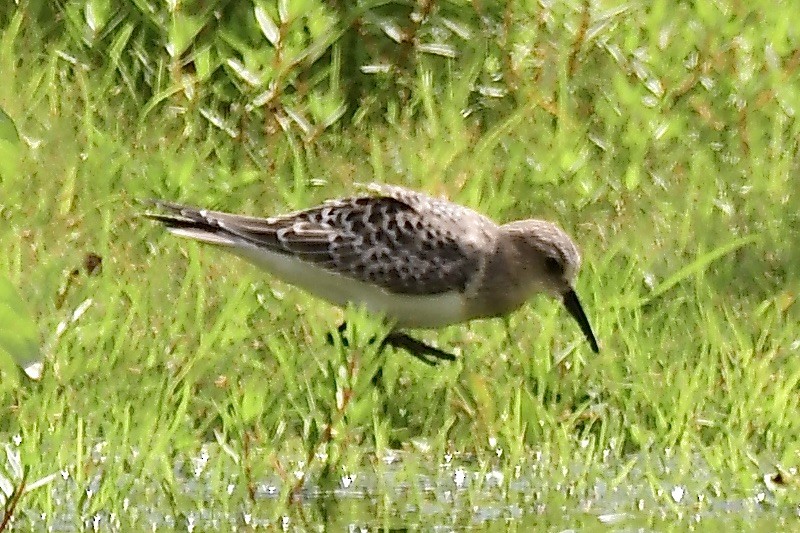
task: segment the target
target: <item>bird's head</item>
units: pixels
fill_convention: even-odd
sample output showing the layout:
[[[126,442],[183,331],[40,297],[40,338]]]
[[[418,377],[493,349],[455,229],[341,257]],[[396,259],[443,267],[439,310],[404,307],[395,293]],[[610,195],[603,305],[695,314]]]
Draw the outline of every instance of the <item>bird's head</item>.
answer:
[[[572,240],[564,231],[554,224],[543,220],[530,219],[513,222],[502,226],[502,230],[510,237],[515,249],[518,260],[518,266],[524,273],[525,278],[530,287],[531,292],[544,292],[561,300],[569,312],[577,322],[595,352],[599,352],[599,348],[587,317],[574,289],[574,285],[581,263],[579,250]]]

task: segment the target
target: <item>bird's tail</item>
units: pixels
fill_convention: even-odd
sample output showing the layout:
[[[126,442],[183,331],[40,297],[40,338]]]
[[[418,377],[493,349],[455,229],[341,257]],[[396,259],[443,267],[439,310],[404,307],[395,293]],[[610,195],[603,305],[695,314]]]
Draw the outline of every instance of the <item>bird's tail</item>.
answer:
[[[143,216],[163,223],[167,230],[176,235],[193,239],[206,243],[222,246],[235,246],[238,241],[235,235],[221,226],[217,218],[208,216],[206,210],[200,209],[194,207],[176,203],[154,199],[146,201],[161,212],[146,212]]]

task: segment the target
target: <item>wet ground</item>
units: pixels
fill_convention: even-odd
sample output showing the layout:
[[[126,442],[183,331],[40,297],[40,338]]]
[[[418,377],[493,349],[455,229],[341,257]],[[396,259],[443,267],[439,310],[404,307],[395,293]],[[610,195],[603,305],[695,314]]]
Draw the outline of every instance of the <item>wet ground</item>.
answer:
[[[768,472],[744,493],[737,493],[734,479],[720,479],[699,456],[677,457],[668,452],[659,457],[631,456],[624,461],[605,459],[575,461],[562,467],[544,453],[534,453],[510,469],[502,470],[500,458],[453,455],[426,459],[422,452],[392,451],[353,471],[316,472],[326,480],[319,484],[304,478],[303,460],[280,460],[280,464],[294,466],[294,471],[244,472],[218,445],[207,445],[199,454],[173,465],[169,483],[144,475],[123,474],[111,487],[105,473],[115,469],[100,445],[95,447],[94,473],[80,480],[71,472],[59,472],[26,503],[20,503],[11,530],[94,531],[164,530],[197,531],[221,531],[261,529],[296,531],[325,529],[331,531],[417,530],[435,531],[476,530],[608,531],[645,531],[800,530],[800,509],[782,496],[785,490],[774,483]],[[292,500],[291,511],[286,513],[286,501]]]

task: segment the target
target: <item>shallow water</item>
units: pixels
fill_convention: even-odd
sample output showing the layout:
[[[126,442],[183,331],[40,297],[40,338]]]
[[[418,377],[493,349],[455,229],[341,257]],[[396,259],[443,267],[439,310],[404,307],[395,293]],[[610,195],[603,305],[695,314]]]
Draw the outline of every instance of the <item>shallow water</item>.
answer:
[[[532,453],[516,466],[502,471],[500,457],[479,458],[467,455],[447,455],[437,458],[409,451],[391,451],[354,470],[315,475],[326,481],[315,483],[304,479],[301,459],[281,458],[280,464],[299,467],[291,471],[251,472],[252,498],[247,490],[246,474],[217,444],[208,444],[199,454],[172,465],[172,481],[145,475],[122,474],[110,488],[103,476],[113,468],[101,445],[95,446],[93,475],[80,480],[68,472],[60,473],[19,506],[11,530],[79,531],[180,530],[189,531],[271,529],[290,531],[320,530],[361,531],[419,529],[438,531],[503,529],[561,531],[610,530],[614,531],[715,530],[800,530],[800,508],[786,502],[766,483],[756,483],[752,493],[738,494],[731,487],[732,480],[718,479],[699,456],[676,458],[668,453],[661,457],[630,456],[623,460],[576,461],[559,467],[543,453]],[[36,504],[46,501],[52,513]],[[289,513],[283,503],[293,500]]]

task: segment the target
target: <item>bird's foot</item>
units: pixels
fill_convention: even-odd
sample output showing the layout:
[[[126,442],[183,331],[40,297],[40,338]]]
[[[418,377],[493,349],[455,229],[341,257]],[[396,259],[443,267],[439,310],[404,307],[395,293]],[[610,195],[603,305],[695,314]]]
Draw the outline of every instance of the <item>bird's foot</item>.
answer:
[[[401,332],[390,332],[384,339],[381,344],[382,348],[388,345],[394,348],[402,349],[423,362],[431,366],[436,366],[440,360],[455,361],[454,355],[427,344]]]
[[[382,341],[380,347],[382,349],[387,346],[404,350],[414,357],[431,366],[436,366],[440,360],[454,361],[457,358],[452,354],[431,346],[404,333],[398,332],[390,332]],[[348,324],[344,322],[337,327],[337,333],[340,339],[342,346],[348,347],[349,343],[344,334]],[[332,332],[328,332],[326,336],[327,342],[332,345],[334,344],[334,337]],[[374,337],[369,340],[370,345],[375,342],[377,338]]]

